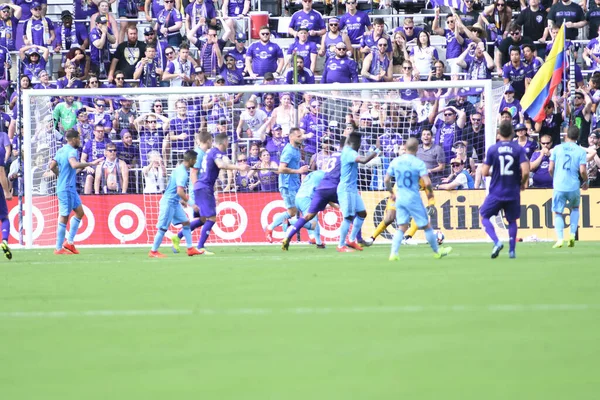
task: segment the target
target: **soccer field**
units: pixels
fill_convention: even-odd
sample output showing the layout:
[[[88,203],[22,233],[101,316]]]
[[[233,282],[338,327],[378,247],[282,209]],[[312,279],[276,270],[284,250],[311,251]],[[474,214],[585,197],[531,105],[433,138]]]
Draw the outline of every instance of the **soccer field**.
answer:
[[[4,399],[476,399],[596,399],[600,390],[598,363],[600,356],[600,271],[596,261],[598,243],[578,242],[575,248],[551,249],[550,243],[518,243],[516,260],[509,260],[506,248],[497,260],[490,260],[491,244],[457,244],[449,257],[436,261],[427,245],[400,248],[400,263],[387,262],[389,246],[372,246],[361,253],[338,254],[333,245],[324,250],[293,245],[286,254],[277,247],[214,247],[215,257],[188,257],[180,253],[161,260],[147,258],[148,248],[80,249],[81,256],[53,256],[51,250],[15,251],[13,260],[0,262],[0,392]]]

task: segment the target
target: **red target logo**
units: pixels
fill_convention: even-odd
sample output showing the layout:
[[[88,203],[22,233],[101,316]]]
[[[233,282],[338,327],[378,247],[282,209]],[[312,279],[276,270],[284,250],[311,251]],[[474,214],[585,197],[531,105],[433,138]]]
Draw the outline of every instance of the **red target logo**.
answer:
[[[331,239],[335,239],[339,238],[339,231],[341,224],[343,220],[343,216],[340,210],[334,208],[328,207],[324,211],[320,213],[321,217],[319,222],[321,229],[321,234],[326,238]]]
[[[261,225],[263,229],[267,227],[274,218],[276,214],[286,211],[287,209],[283,200],[274,200],[267,204],[263,209],[261,213]],[[280,230],[276,230],[272,232],[275,239],[283,239],[286,233]]]
[[[116,239],[124,241],[134,241],[139,238],[146,228],[146,219],[143,211],[136,205],[132,203],[121,203],[112,208],[108,216],[108,226],[111,233]]]
[[[223,201],[218,204],[217,209],[216,223],[211,230],[220,238],[226,240],[233,240],[240,239],[246,230],[248,225],[248,216],[243,206],[233,201]]]

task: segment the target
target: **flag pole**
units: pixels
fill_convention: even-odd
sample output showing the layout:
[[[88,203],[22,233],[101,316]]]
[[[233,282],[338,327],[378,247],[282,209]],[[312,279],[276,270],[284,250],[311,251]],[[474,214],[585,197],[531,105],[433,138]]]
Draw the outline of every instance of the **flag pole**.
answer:
[[[567,116],[567,97],[568,92],[567,81],[567,68],[563,68],[563,98],[564,96],[563,105],[563,111],[564,115],[563,122],[563,127],[568,125]],[[567,22],[563,21],[563,27],[564,31],[563,40],[563,55],[565,62],[568,62],[568,54],[566,44],[566,23]]]

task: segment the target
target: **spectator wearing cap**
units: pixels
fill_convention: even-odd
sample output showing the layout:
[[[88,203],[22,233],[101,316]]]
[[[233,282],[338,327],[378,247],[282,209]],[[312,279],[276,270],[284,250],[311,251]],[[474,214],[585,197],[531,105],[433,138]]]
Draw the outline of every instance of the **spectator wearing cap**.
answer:
[[[282,72],[284,65],[284,56],[282,50],[277,44],[270,41],[271,34],[268,26],[264,26],[260,28],[260,40],[251,44],[248,49],[245,57],[246,63],[246,70],[250,78],[256,79],[255,78],[264,76],[267,72],[276,73]]]
[[[106,148],[108,144],[113,144],[111,140],[105,135],[105,127],[100,124],[95,124],[93,133],[94,135],[93,139],[88,141],[83,148],[81,155],[81,163],[91,162],[104,157]],[[95,167],[88,167],[84,169],[85,177],[84,190],[84,194],[92,194],[96,170]]]
[[[400,32],[404,38],[405,42],[415,42],[419,34],[423,29],[422,27],[416,27],[414,21],[414,17],[407,17],[403,19],[402,26],[395,29],[394,32]]]
[[[234,44],[234,48],[227,53],[234,57],[235,61],[236,69],[245,76],[247,74],[246,67],[246,56],[247,50],[245,46],[247,40],[247,36],[244,33],[240,32],[236,34]]]
[[[169,45],[177,47],[182,43],[182,38],[180,32],[183,24],[181,13],[176,9],[174,7],[175,0],[164,0],[164,8],[156,17],[157,21],[154,26],[154,30],[158,32],[159,38],[168,40]]]
[[[461,68],[465,69],[467,73],[466,78],[470,80],[487,79],[491,79],[491,74],[495,67],[494,61],[486,50],[485,42],[482,41],[478,43],[471,42],[461,54],[456,61],[456,64]]]
[[[315,82],[314,72],[304,66],[304,60],[301,56],[296,59],[296,69],[291,66],[285,71],[284,76],[285,83],[289,85],[304,84],[314,84]],[[303,94],[299,93],[300,97]]]
[[[189,4],[185,8],[184,12],[185,16],[185,24],[188,40],[194,44],[201,38],[207,35],[210,26],[215,26],[217,22],[217,14],[212,1],[198,0],[191,0]],[[194,41],[190,38],[190,34],[195,39]]]
[[[223,40],[229,40],[233,42],[236,36],[236,31],[243,33],[245,29],[245,22],[244,17],[246,17],[251,7],[251,0],[224,0],[222,6],[223,25],[225,30],[223,36]]]
[[[328,137],[330,133],[326,116],[322,113],[321,104],[316,98],[310,102],[310,111],[300,120],[299,127],[302,131],[304,135],[303,159],[308,162],[312,156],[317,150],[317,145],[319,145],[324,137]]]
[[[321,46],[318,55],[321,57],[325,56],[325,64],[331,58],[336,56],[335,48],[336,44],[343,41],[348,49],[352,48],[351,40],[346,33],[341,31],[340,24],[340,20],[336,17],[330,17],[327,22],[329,28],[326,34],[322,36]],[[368,16],[366,21],[369,21]],[[362,39],[362,33],[360,35]]]
[[[316,65],[317,51],[318,51],[317,46],[313,41],[308,41],[308,29],[305,27],[300,27],[297,32],[295,41],[288,47],[285,64],[288,65],[293,63],[294,56],[302,58],[304,62],[304,66],[310,69],[314,73]]]
[[[106,99],[102,98],[95,98],[94,103],[94,108],[88,110],[88,117],[91,123],[95,126],[99,125],[103,126],[107,137],[112,129],[112,120]]]
[[[35,46],[50,48],[55,39],[56,35],[54,29],[54,23],[48,18],[43,16],[42,11],[42,6],[40,2],[34,1],[31,5],[31,18],[25,21],[23,30],[24,36],[24,43],[27,45],[37,45]]]
[[[297,114],[291,100],[291,93],[282,93],[280,97],[280,105],[273,110],[271,116],[270,122],[271,130],[277,125],[282,131],[282,135],[286,137],[288,136],[291,128],[297,126]]]
[[[244,85],[244,78],[241,71],[236,67],[236,59],[232,54],[228,53],[224,57],[224,62],[220,70],[220,75],[225,78],[225,82],[227,86],[237,86]],[[238,103],[243,94],[238,92],[234,97],[234,102]]]
[[[125,39],[120,34],[117,22],[111,11],[109,0],[100,0],[98,3],[98,12],[90,17],[90,29],[93,29],[97,23],[97,16],[104,16],[107,20],[107,24],[112,30],[116,38],[116,43],[120,43]]]
[[[293,14],[289,24],[288,32],[291,36],[296,37],[300,28],[306,28],[308,33],[308,41],[315,43],[315,45],[321,42],[321,37],[326,33],[325,24],[322,15],[318,12],[312,9],[312,0],[302,0],[302,9]]]
[[[126,30],[126,40],[118,45],[112,59],[108,76],[109,82],[113,82],[116,76],[115,71],[121,71],[124,75],[126,79],[133,79],[136,65],[144,57],[146,49],[146,44],[138,40],[138,31],[135,25],[130,25]]]
[[[117,140],[121,139],[120,134],[121,130],[135,131],[134,122],[137,116],[135,111],[132,109],[133,102],[131,98],[122,96],[118,100],[120,106],[121,107],[114,111],[113,124],[114,135],[113,139]]]
[[[81,102],[75,100],[75,96],[65,96],[63,101],[57,104],[54,108],[53,112],[53,116],[55,123],[57,127],[60,132],[65,132],[70,129],[74,128],[77,122],[77,111],[84,107]]]
[[[144,57],[136,64],[134,73],[133,74],[133,79],[139,80],[139,87],[158,87],[160,77],[164,71],[159,66],[159,62],[156,56],[156,48],[154,44],[146,46]]]
[[[165,159],[166,151],[169,145],[168,140],[164,140],[166,135],[165,131],[169,126],[169,118],[155,112],[139,115],[134,122],[137,131],[139,136],[140,158],[140,166],[143,167],[149,165],[149,160],[148,156],[150,152],[155,152],[158,154],[162,154]],[[161,126],[157,123],[161,121]]]
[[[87,109],[84,106],[76,111],[76,123],[73,128],[79,132],[80,137],[82,146],[93,137],[93,132],[94,126],[90,122]]]
[[[443,190],[453,190],[474,189],[474,181],[472,177],[469,173],[465,168],[465,165],[463,160],[459,158],[453,158],[450,163],[452,170],[451,174],[446,178],[442,182],[436,189]]]
[[[246,109],[240,115],[240,120],[237,127],[236,132],[238,138],[262,139],[265,133],[269,119],[268,118],[264,111],[257,109],[257,103],[252,100],[248,100],[245,105]]]
[[[358,67],[355,61],[347,56],[346,52],[347,52],[346,44],[342,42],[336,43],[336,56],[328,61],[324,68],[321,80],[321,83],[358,83]]]
[[[163,71],[167,67],[167,62],[175,58],[175,51],[173,47],[169,46],[167,40],[159,40],[156,33],[152,27],[146,27],[144,30],[144,35],[146,46],[154,46],[156,50],[154,58],[157,63],[157,68]],[[169,82],[164,82],[160,81],[158,85],[165,87],[169,87]]]
[[[555,147],[556,145],[561,143],[561,137],[560,132],[563,121],[563,116],[561,110],[556,105],[555,100],[550,100],[544,107],[544,112],[545,118],[540,122],[535,122],[534,129],[539,135],[540,138],[544,134],[549,134],[552,139],[552,147]]]
[[[4,3],[0,5],[0,46],[4,46],[10,51],[15,51],[16,49],[17,28],[22,16],[22,8],[17,5],[9,3]]]
[[[462,129],[464,128],[466,121],[466,113],[451,106],[444,108],[438,112],[439,102],[437,99],[429,117],[429,123],[433,124],[434,138],[434,143],[442,146],[446,155],[446,163],[448,163],[452,157],[452,149],[454,142],[462,137]],[[439,114],[444,116],[440,119],[436,119]]]
[[[91,44],[90,48],[91,64],[92,72],[96,73],[100,79],[106,78],[110,69],[110,45],[115,44],[117,39],[116,37],[108,26],[108,19],[103,15],[98,15],[96,18],[96,26],[92,28],[89,35]]]
[[[271,128],[270,133],[266,135],[263,144],[264,148],[269,152],[271,160],[279,164],[281,153],[288,142],[287,135],[283,134],[282,126],[278,124],[274,124]]]
[[[207,79],[204,69],[202,66],[196,66],[193,71],[192,79],[194,80],[192,86],[213,86],[213,82]]]
[[[510,112],[513,125],[523,122],[523,117],[522,108],[519,100],[515,98],[515,91],[512,85],[509,85],[505,92],[504,96],[500,104],[499,111],[506,111]]]
[[[163,81],[170,81],[170,87],[189,86],[194,81],[192,77],[193,69],[193,64],[189,55],[189,46],[184,42],[180,47],[179,53],[177,57],[168,62],[167,66],[163,73],[162,78]]]
[[[532,183],[531,187],[536,188],[553,188],[553,177],[550,175],[549,170],[550,159],[552,144],[552,139],[550,135],[545,134],[540,136],[540,149],[532,154],[530,160],[530,168],[532,175]]]
[[[207,33],[204,41],[200,41],[195,34],[195,30],[189,31],[187,35],[189,41],[199,49],[198,54],[198,64],[202,66],[205,72],[209,77],[213,77],[219,74],[219,72],[223,65],[222,50],[225,46],[225,42],[219,39],[217,35],[217,30],[215,26],[210,26]]]
[[[339,31],[345,30],[350,41],[347,45],[350,49],[351,45],[359,45],[365,32],[370,31],[372,27],[370,21],[369,15],[365,12],[357,9],[357,0],[349,0],[345,2],[346,8],[346,13],[339,17]],[[331,31],[332,27],[331,24],[338,22],[337,18],[329,18],[328,23]]]
[[[49,49],[46,47],[39,48],[33,45],[22,46],[19,51],[19,55],[22,61],[22,73],[30,78],[32,83],[39,83],[39,75],[40,71],[45,70],[47,62],[49,58]]]
[[[73,16],[69,10],[64,10],[61,14],[61,23],[55,25],[55,39],[53,45],[55,53],[59,53],[63,50],[69,50],[77,47],[85,49],[89,48],[89,36],[88,31],[83,23],[77,23],[73,26]],[[64,56],[62,62],[64,65],[65,60]]]
[[[526,78],[528,68],[521,60],[521,52],[519,47],[512,47],[510,51],[510,61],[506,63],[502,69],[502,74],[505,85],[510,84],[514,89],[516,98],[520,100],[524,93],[528,85]]]
[[[583,28],[587,23],[585,19],[585,15],[582,8],[579,4],[575,3],[570,0],[562,0],[553,4],[548,13],[548,22],[550,27],[560,27],[564,22],[565,28],[565,35],[566,39],[573,40],[577,39],[579,32],[579,28]]]
[[[530,37],[522,36],[520,25],[513,21],[508,27],[508,36],[502,40],[495,54],[495,62],[498,67],[505,64],[509,61],[513,61],[510,54],[511,48],[518,48],[521,56],[522,45],[529,44],[533,45],[534,41]]]
[[[388,41],[387,53],[391,60],[392,49],[392,45],[390,37],[384,32],[384,23],[383,19],[378,17],[374,20],[373,25],[373,30],[365,33],[360,43],[360,52],[365,55],[371,52],[376,53],[378,49],[378,41],[382,38]]]
[[[384,38],[380,38],[377,45],[379,49],[375,52],[371,52],[366,55],[363,61],[361,74],[363,78],[363,82],[392,82],[393,76],[392,63],[387,53],[388,41]]]
[[[574,123],[580,130],[580,135],[578,140],[578,144],[584,147],[588,147],[588,137],[591,131],[593,101],[587,93],[581,89],[577,89],[573,98],[572,109],[570,102],[568,105],[569,115],[571,115]]]

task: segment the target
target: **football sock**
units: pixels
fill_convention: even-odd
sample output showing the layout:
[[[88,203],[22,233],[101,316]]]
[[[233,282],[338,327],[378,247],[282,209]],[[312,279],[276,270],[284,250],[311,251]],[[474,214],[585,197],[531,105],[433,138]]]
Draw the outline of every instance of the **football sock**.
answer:
[[[394,234],[392,241],[391,251],[390,255],[394,256],[398,254],[399,249],[401,245],[402,239],[404,234],[401,230],[397,230]]]
[[[414,219],[411,219],[410,227],[408,229],[405,234],[406,235],[412,237],[415,235],[418,229],[418,227]]]
[[[350,231],[351,220],[344,218],[343,222],[342,222],[340,230],[340,234],[339,247],[342,247],[346,246],[346,239],[349,229]]]
[[[67,237],[69,243],[73,243],[75,237],[79,228],[79,226],[81,222],[82,221],[75,216],[71,218],[70,223],[70,227],[69,234],[68,239]]]
[[[359,229],[357,234],[356,235],[355,240],[362,241],[363,241],[362,234],[362,233],[361,229]],[[359,216],[355,217],[354,224],[356,224],[356,219],[360,217],[357,217]],[[362,226],[362,222],[361,222],[360,226],[361,224],[361,228]],[[364,219],[361,220],[364,222]]]
[[[56,249],[58,250],[62,249],[64,240],[65,239],[66,229],[66,224],[58,222],[57,233],[57,238]]]
[[[287,232],[287,239],[290,240],[294,236],[296,232],[304,226],[306,222],[304,218],[300,217],[296,222]]]
[[[152,251],[158,251],[166,232],[165,230],[159,229],[154,239],[154,241],[152,247]]]
[[[191,229],[190,225],[185,225],[182,227],[182,231],[184,238],[185,236],[186,244],[186,245],[188,249],[193,247],[192,237],[191,233]]]
[[[512,221],[508,223],[509,243],[509,251],[513,252],[515,251],[517,236],[518,227],[516,221]]]
[[[2,240],[4,241],[8,241],[10,230],[10,222],[7,217],[2,220]]]
[[[354,242],[355,241],[356,241],[359,234],[361,230],[364,220],[364,218],[357,216],[356,216],[353,221],[352,232],[351,230],[350,237],[350,241]],[[361,239],[358,240],[362,240],[362,237]]]
[[[286,211],[276,215],[273,221],[269,226],[268,224],[268,229],[272,230],[281,225],[285,219],[289,219],[291,217],[287,211]]]
[[[315,229],[313,230],[315,237],[316,244],[320,245],[321,244],[322,244],[320,233],[320,227],[318,221],[315,221],[316,223]]]
[[[206,220],[205,224],[203,225],[198,245],[198,248],[204,248],[205,243],[208,238],[210,231],[215,223],[215,221],[210,220]]]
[[[580,216],[579,208],[574,208],[571,210],[570,217],[570,232],[572,235],[576,235]],[[4,222],[3,224],[3,229],[4,227]],[[4,228],[3,231],[4,233]]]
[[[386,228],[387,226],[383,220],[377,227],[373,234],[373,239],[377,238]]]
[[[202,219],[198,218],[197,219],[193,219],[190,223],[190,231],[193,231],[199,227],[203,225]],[[180,239],[183,238],[184,235],[183,230],[180,230],[177,235]]]
[[[425,235],[426,239],[430,245],[434,253],[437,253],[439,248],[438,247],[437,238],[435,233],[432,228],[429,228],[425,230]]]
[[[554,222],[555,226],[555,229],[557,237],[557,240],[562,241],[564,238],[564,219],[562,214],[556,213],[555,214]]]
[[[495,246],[499,241],[492,223],[489,218],[482,218],[482,224],[484,227],[485,231],[493,242]]]

